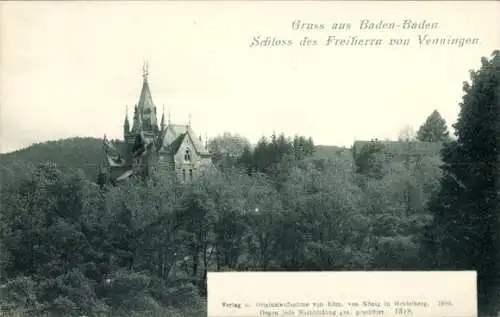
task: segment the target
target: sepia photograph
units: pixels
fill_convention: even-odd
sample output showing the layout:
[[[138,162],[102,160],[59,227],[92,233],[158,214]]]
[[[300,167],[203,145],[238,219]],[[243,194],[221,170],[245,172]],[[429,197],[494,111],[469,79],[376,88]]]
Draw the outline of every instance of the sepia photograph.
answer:
[[[317,297],[337,302],[344,310],[282,311],[262,304],[255,316],[349,316],[353,317],[440,316],[442,306],[451,307],[446,317],[500,317],[500,1],[183,1],[0,1],[0,316],[111,317],[207,317],[207,275],[225,273],[403,272],[390,278],[331,275],[337,299],[315,290]],[[242,287],[233,294],[259,294],[259,288],[296,290],[287,300],[311,300],[313,286],[328,279],[297,280],[293,277],[240,278],[247,283],[225,280],[222,276],[217,287]],[[467,316],[451,316],[466,302]],[[451,271],[457,275],[435,276],[428,273]],[[425,314],[411,309],[414,302],[425,309]],[[380,289],[391,293],[392,298],[381,298]],[[356,305],[340,303],[343,294]],[[230,296],[232,292],[226,289],[213,292]],[[364,288],[353,298],[357,286]],[[229,303],[231,310],[241,304]]]

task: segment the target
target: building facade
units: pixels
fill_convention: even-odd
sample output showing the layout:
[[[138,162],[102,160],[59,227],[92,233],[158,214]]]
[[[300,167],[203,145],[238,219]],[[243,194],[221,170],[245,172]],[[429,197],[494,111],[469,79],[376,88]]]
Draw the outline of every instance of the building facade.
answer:
[[[123,136],[124,140],[122,144],[113,144],[104,137],[104,161],[101,167],[100,178],[104,177],[106,182],[116,183],[135,176],[147,177],[160,169],[167,169],[175,171],[181,181],[190,181],[202,173],[215,170],[211,155],[202,141],[201,137],[197,137],[192,128],[190,122],[186,124],[172,124],[169,117],[167,122],[163,111],[159,125],[157,118],[157,108],[153,101],[148,80],[148,71],[146,66],[143,71],[143,81],[138,103],[135,105],[132,126],[126,114],[123,127]]]

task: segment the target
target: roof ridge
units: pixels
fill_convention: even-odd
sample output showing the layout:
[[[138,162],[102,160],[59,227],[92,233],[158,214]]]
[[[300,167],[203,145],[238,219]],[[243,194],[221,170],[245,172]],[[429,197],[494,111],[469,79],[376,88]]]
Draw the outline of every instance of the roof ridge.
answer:
[[[189,136],[195,148],[199,154],[209,154],[208,150],[203,145],[196,137],[196,136],[193,129],[192,130],[191,126],[188,126],[187,133]]]

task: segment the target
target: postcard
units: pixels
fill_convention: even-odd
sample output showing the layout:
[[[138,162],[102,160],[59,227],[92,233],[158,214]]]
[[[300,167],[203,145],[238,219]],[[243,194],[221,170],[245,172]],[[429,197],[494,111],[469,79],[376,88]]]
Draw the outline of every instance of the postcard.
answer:
[[[250,1],[0,1],[0,41],[0,315],[21,317],[34,316],[128,316],[245,317],[268,316],[445,317],[500,316],[499,156],[500,134],[500,1]]]

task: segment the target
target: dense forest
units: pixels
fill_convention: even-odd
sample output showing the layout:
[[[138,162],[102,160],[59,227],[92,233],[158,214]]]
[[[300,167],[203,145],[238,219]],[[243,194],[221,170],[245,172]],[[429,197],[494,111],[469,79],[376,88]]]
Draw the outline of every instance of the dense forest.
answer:
[[[405,130],[398,141],[373,140],[356,144],[351,149],[316,147],[311,137],[272,135],[252,146],[244,137],[227,133],[211,140],[209,146],[219,171],[183,185],[169,171],[160,171],[147,180],[131,180],[119,186],[99,186],[94,179],[100,143],[93,139],[75,139],[36,145],[29,149],[0,157],[2,164],[0,256],[1,311],[8,316],[206,316],[206,271],[342,270],[478,270],[479,309],[482,316],[497,315],[499,301],[500,211],[498,186],[500,130],[500,54],[496,52],[489,58],[481,58],[482,65],[463,86],[464,94],[454,135],[449,135],[446,123],[435,110],[415,133]],[[74,145],[89,142],[88,150]],[[55,158],[35,153],[50,153]]]

